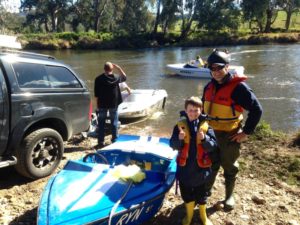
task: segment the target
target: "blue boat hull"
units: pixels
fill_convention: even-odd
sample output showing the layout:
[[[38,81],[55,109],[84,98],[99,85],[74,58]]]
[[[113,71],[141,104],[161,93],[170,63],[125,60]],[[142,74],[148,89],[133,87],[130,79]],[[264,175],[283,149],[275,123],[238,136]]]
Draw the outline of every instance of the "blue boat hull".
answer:
[[[118,225],[127,225],[140,224],[152,218],[159,210],[163,202],[165,195],[174,183],[176,168],[176,153],[169,148],[167,139],[162,139],[147,137],[143,137],[124,135],[119,138],[118,142],[100,150],[95,154],[76,161],[69,161],[61,172],[50,179],[44,191],[39,205],[38,214],[38,225],[87,224],[93,224],[108,225],[110,218],[111,224]],[[130,165],[133,163],[139,166],[146,175],[146,179],[139,183],[135,183],[125,182],[113,176],[113,174],[118,165]],[[115,211],[111,210],[116,207]],[[101,153],[101,157],[97,156]]]
[[[113,217],[112,222],[112,224],[119,225],[137,225],[149,220],[150,219],[158,212],[162,205],[165,195],[164,193],[163,195],[159,196],[144,203],[140,204],[136,207],[133,207],[129,209],[119,213]],[[90,225],[108,225],[108,218],[102,218],[101,220],[95,221],[91,223],[87,223]]]

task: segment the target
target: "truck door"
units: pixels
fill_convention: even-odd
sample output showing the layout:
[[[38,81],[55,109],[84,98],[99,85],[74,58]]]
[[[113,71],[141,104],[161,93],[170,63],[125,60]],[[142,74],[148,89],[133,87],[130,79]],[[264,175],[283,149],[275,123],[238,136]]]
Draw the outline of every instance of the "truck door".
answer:
[[[3,72],[2,73],[2,69],[0,66],[0,157],[4,151],[5,151],[8,139],[9,131],[9,104],[8,100],[9,100],[8,96],[7,87]]]

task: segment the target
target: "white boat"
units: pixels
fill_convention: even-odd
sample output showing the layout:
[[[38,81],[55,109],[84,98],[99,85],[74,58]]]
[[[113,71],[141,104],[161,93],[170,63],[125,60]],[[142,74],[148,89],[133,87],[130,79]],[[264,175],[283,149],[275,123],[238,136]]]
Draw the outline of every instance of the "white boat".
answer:
[[[208,68],[200,67],[191,68],[187,68],[183,67],[187,64],[181,63],[179,64],[168,64],[166,67],[172,72],[181,76],[196,78],[202,78],[206,79],[207,78],[211,78],[210,70]],[[236,73],[241,75],[244,74],[244,68],[243,66],[239,66],[229,65],[229,71],[232,73]]]
[[[118,110],[119,119],[123,120],[130,119],[136,119],[145,117],[149,116],[156,111],[158,111],[164,108],[167,97],[168,96],[166,90],[162,89],[154,90],[156,89],[131,89],[131,94],[129,95],[127,91],[122,91],[123,102],[119,105]],[[84,137],[97,137],[98,133],[97,129],[98,125],[97,117],[97,113],[92,113],[91,123],[88,132],[82,132]],[[105,126],[107,130],[110,125],[109,113],[108,112]],[[118,127],[120,129],[121,124],[119,120]]]
[[[119,119],[132,119],[150,116],[150,115],[156,111],[163,109],[168,95],[167,94],[166,90],[162,89],[154,90],[156,89],[134,89],[136,90],[131,90],[131,94],[130,95],[125,91],[122,92],[123,102],[119,105],[118,109],[119,115]]]
[[[22,47],[20,42],[18,41],[16,36],[4,35],[1,34],[0,37],[0,48],[13,49],[21,49]]]

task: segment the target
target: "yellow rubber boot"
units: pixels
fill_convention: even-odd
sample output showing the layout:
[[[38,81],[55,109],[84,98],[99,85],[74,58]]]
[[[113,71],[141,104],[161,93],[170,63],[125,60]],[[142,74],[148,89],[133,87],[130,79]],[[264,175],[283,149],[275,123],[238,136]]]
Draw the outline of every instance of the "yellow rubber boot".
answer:
[[[193,200],[192,202],[186,203],[185,204],[186,211],[186,215],[183,219],[182,221],[182,225],[190,225],[191,222],[193,217],[194,211],[195,203]]]
[[[206,206],[205,204],[203,205],[199,205],[200,221],[201,219],[202,225],[213,225],[211,221],[207,218],[206,210]]]

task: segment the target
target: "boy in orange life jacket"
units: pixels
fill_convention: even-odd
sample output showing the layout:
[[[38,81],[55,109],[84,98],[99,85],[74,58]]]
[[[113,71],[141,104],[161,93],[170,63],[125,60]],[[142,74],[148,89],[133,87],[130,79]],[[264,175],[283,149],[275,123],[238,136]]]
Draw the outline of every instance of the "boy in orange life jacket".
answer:
[[[177,170],[176,175],[179,182],[179,186],[182,198],[185,204],[186,211],[186,215],[182,221],[182,225],[189,225],[192,220],[195,205],[199,203],[199,208],[200,218],[203,225],[212,225],[211,221],[207,218],[206,211],[206,204],[207,194],[205,190],[205,184],[211,173],[211,164],[210,153],[216,150],[217,147],[216,140],[213,130],[209,127],[204,115],[201,115],[202,107],[202,101],[197,97],[189,97],[185,102],[185,111],[181,113],[181,117],[174,128],[170,141],[170,146],[174,149],[179,150],[177,161]]]

